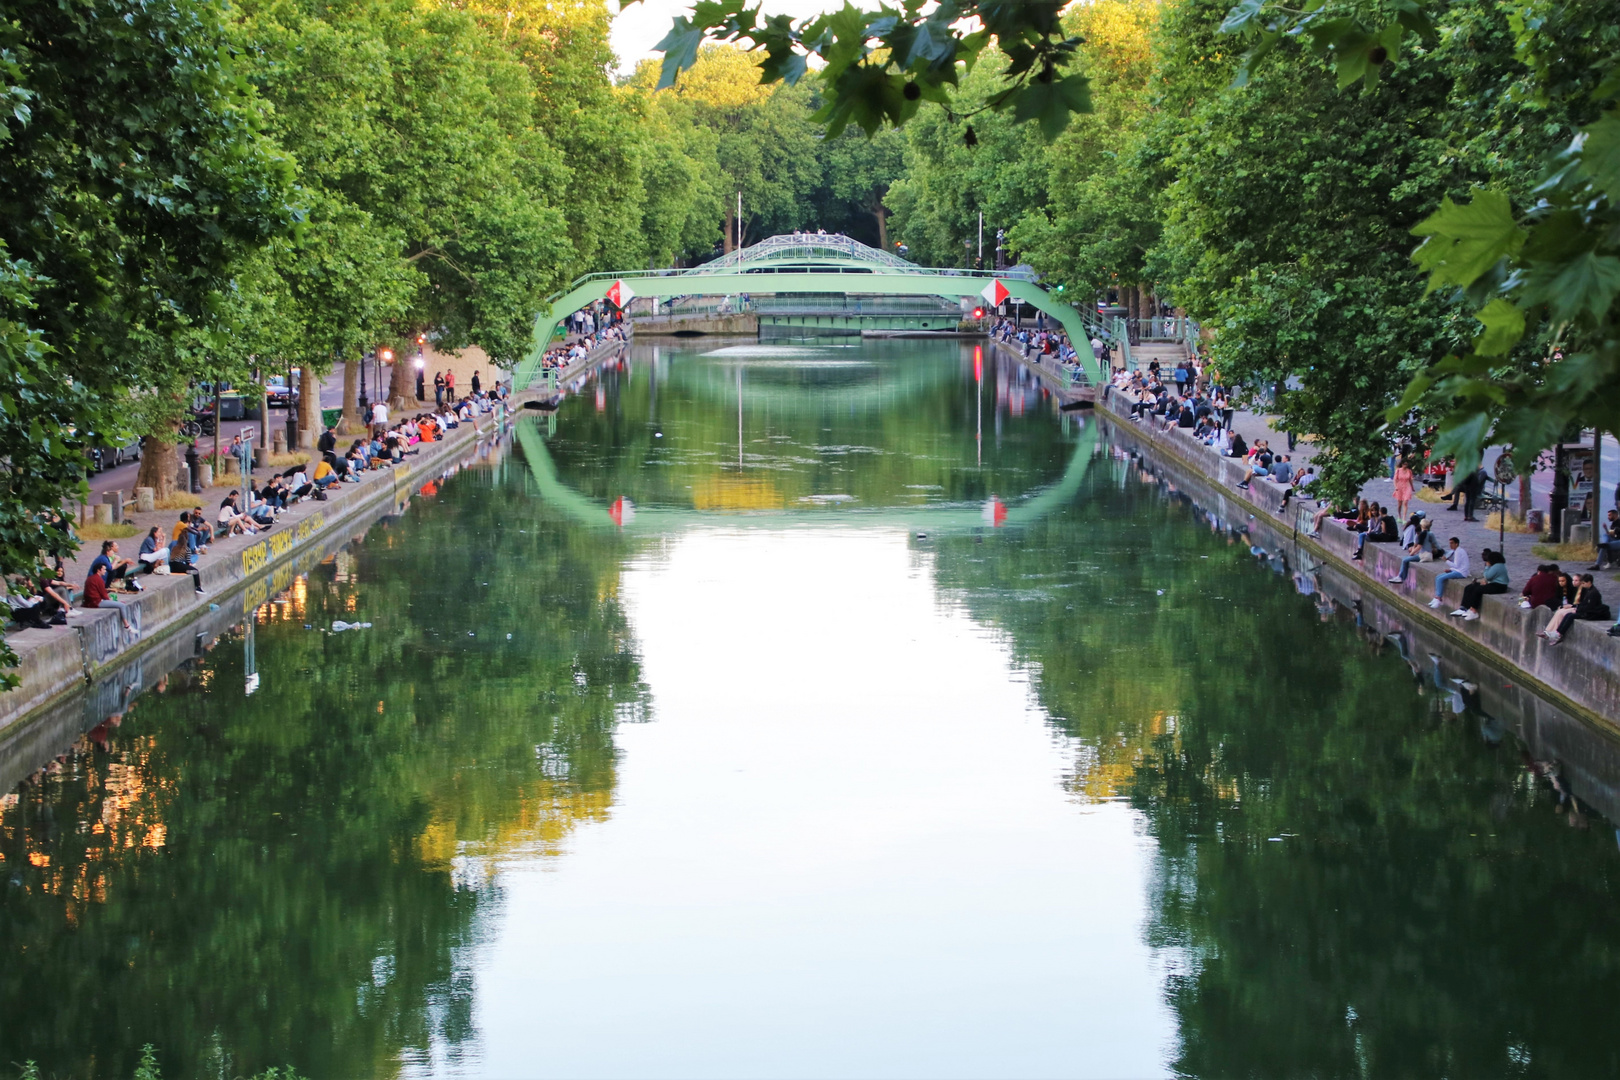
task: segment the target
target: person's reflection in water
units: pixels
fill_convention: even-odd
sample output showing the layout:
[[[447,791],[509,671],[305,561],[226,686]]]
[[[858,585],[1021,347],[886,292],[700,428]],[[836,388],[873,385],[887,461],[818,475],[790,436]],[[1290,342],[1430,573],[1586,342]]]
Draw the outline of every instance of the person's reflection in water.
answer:
[[[1406,631],[1394,631],[1385,635],[1385,640],[1395,647],[1397,654],[1408,667],[1411,672],[1420,695],[1424,691],[1423,680],[1423,669],[1412,652]]]

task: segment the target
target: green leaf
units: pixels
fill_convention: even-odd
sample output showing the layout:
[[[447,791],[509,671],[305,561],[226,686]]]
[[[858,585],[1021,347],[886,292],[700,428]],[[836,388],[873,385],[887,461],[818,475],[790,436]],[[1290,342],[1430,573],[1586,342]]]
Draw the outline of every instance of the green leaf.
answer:
[[[1446,196],[1438,210],[1412,229],[1412,234],[1429,238],[1415,251],[1413,258],[1420,268],[1430,273],[1428,292],[1446,284],[1468,286],[1504,258],[1514,255],[1524,244],[1526,233],[1515,221],[1507,195],[1492,189],[1483,189],[1468,203],[1459,205]]]
[[[1072,74],[1046,82],[1035,79],[1030,80],[1013,98],[1015,120],[1019,122],[1036,120],[1045,139],[1049,142],[1065,129],[1073,113],[1089,113],[1092,109],[1088,79],[1084,75]]]
[[[1392,424],[1399,423],[1419,402],[1432,386],[1435,380],[1433,376],[1427,373],[1419,373],[1412,378],[1398,403],[1387,410],[1385,414],[1385,421]]]
[[[1474,341],[1474,351],[1483,356],[1504,356],[1523,338],[1526,326],[1524,313],[1516,306],[1504,299],[1498,298],[1493,300],[1474,316],[1483,325],[1483,329]]]
[[[694,25],[686,16],[675,18],[670,32],[654,46],[654,51],[664,52],[664,56],[657,89],[663,89],[673,86],[680,72],[693,66],[696,62],[698,50],[706,33],[703,27]]]
[[[1580,152],[1581,170],[1592,179],[1595,186],[1607,195],[1611,203],[1620,204],[1620,112],[1612,110],[1585,129],[1585,139]]]
[[[1220,33],[1231,34],[1243,33],[1255,27],[1263,9],[1263,0],[1242,0],[1238,4],[1231,8],[1220,26]]]
[[[1458,410],[1442,420],[1434,452],[1437,457],[1455,456],[1457,475],[1464,475],[1478,468],[1483,451],[1489,440],[1492,423],[1491,414],[1482,408],[1477,410]]]
[[[1620,290],[1620,258],[1587,251],[1563,261],[1539,265],[1526,274],[1521,301],[1527,304],[1547,303],[1556,321],[1573,322],[1583,314],[1600,323]]]

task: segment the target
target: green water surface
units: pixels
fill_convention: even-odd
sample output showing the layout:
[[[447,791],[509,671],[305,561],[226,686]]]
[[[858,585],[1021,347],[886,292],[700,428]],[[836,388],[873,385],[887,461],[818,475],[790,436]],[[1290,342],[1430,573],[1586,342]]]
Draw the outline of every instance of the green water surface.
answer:
[[[35,1059],[45,1077],[128,1077],[149,1042],[168,1077],[234,1077],[289,1063],[307,1077],[438,1076],[1598,1077],[1620,1075],[1613,1023],[1620,969],[1615,829],[1567,782],[1448,682],[1446,657],[1404,663],[1252,554],[1248,540],[1189,505],[1113,449],[1095,421],[1059,414],[1023,371],[960,342],[643,345],[578,388],[559,411],[429,489],[177,670],[147,673],[131,706],[46,763],[0,804],[0,1077]]]

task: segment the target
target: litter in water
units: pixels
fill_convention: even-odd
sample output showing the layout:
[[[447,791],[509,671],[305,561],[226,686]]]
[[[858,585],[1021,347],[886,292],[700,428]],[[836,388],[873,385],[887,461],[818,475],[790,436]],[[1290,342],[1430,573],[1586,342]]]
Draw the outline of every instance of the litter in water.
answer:
[[[332,623],[331,629],[334,633],[357,629],[368,629],[372,627],[372,623],[368,622],[348,622],[337,620]]]

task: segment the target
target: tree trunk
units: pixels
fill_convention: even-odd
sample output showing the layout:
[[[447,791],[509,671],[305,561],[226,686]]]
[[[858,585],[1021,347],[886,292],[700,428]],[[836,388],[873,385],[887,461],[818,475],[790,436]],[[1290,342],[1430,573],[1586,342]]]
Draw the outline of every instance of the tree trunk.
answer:
[[[320,392],[320,382],[306,364],[300,371],[299,402],[299,413],[300,427],[298,443],[301,448],[309,449],[314,447],[321,427]]]
[[[411,362],[403,358],[397,358],[391,366],[390,386],[388,404],[392,420],[395,415],[405,415],[414,411],[416,407],[413,370]]]
[[[362,423],[358,409],[359,366],[364,360],[357,362],[351,357],[344,360],[344,379],[342,413],[340,429],[346,435],[358,434]]]
[[[889,250],[886,223],[889,211],[879,203],[876,209],[871,212],[876,222],[879,240],[879,248],[885,251]]]
[[[735,224],[733,211],[728,204],[724,214],[724,230],[723,253],[729,254],[734,248]]]
[[[176,489],[175,478],[180,463],[176,445],[172,440],[173,428],[166,432],[144,435],[141,440],[141,459],[135,483],[137,487],[153,487],[156,499],[163,499],[172,495]]]

